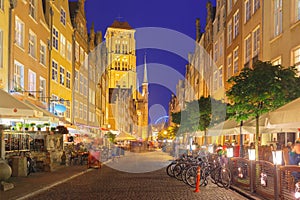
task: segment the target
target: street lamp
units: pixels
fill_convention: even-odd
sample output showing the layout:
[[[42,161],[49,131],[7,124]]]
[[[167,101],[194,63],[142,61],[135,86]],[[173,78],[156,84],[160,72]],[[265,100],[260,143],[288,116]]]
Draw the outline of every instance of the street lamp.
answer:
[[[227,156],[228,158],[232,158],[233,156],[233,147],[229,147],[228,149],[227,147]]]
[[[256,158],[255,155],[256,154],[255,149],[253,149],[249,148],[248,150],[248,154],[250,162],[250,190],[252,194],[254,191],[254,173],[255,175],[253,164],[253,160],[254,162]]]
[[[274,165],[281,165],[282,163],[282,150],[274,150],[276,151],[272,151],[273,161]]]
[[[255,149],[248,149],[248,153],[249,159],[250,161],[254,161],[255,159]]]
[[[208,144],[208,152],[210,153],[214,153],[214,147],[211,143],[209,146]]]
[[[279,175],[278,165],[281,165],[282,163],[282,150],[275,150],[273,151],[272,152],[273,159],[275,174],[274,187],[275,195],[275,199],[279,199],[279,193],[278,195],[279,185],[278,183]]]

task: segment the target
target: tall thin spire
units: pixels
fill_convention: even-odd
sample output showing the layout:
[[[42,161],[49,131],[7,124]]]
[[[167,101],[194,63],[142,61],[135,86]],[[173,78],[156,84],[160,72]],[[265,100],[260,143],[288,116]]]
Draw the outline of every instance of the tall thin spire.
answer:
[[[144,73],[143,84],[146,83],[148,83],[147,72],[146,56],[146,54],[145,52],[144,59]]]

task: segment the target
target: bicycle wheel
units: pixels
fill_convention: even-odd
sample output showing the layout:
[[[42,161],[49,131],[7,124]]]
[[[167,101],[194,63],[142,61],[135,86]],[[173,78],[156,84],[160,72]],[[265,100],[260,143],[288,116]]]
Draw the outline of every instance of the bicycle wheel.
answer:
[[[167,174],[171,177],[174,177],[174,168],[176,164],[177,163],[173,163],[173,162],[169,164],[166,169]]]
[[[220,174],[220,180],[224,188],[227,189],[230,187],[231,181],[231,174],[230,170],[226,168],[222,168]]]
[[[181,181],[182,181],[181,172],[182,174],[183,166],[180,165],[182,164],[176,164],[173,170],[174,172],[174,174],[175,178]]]
[[[189,167],[190,166],[186,166],[182,171],[181,176],[182,177],[182,181],[187,184],[186,177],[186,172]]]
[[[186,177],[185,177],[188,184],[189,185],[194,188],[196,187],[197,176],[197,172],[198,166],[191,166],[191,167],[187,169],[186,173]],[[202,169],[200,172],[200,181],[199,186],[205,186],[207,185],[207,181],[205,177],[204,172]]]

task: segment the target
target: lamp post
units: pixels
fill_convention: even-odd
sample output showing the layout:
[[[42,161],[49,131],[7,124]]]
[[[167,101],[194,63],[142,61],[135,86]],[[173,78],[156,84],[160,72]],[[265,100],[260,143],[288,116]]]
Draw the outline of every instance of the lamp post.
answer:
[[[281,165],[282,163],[282,150],[276,150],[272,151],[272,152],[274,167],[275,176],[274,177],[274,190],[275,200],[279,199],[279,194],[278,192],[280,188],[279,187],[280,184],[278,184],[279,178],[279,174],[278,165]]]
[[[228,147],[227,150],[227,156],[228,158],[232,158],[233,156],[233,147]]]
[[[248,153],[250,162],[250,192],[253,193],[254,191],[254,185],[255,175],[254,177],[255,173],[254,170],[255,168],[253,166],[253,162],[255,161],[256,157],[256,153],[255,149],[250,149],[252,148],[248,149]]]

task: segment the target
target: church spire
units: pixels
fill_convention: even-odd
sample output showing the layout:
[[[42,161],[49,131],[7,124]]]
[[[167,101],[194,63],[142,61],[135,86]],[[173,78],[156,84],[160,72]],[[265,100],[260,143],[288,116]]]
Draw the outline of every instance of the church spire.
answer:
[[[144,73],[143,84],[148,84],[147,71],[146,57],[146,53],[145,52],[144,59]]]

